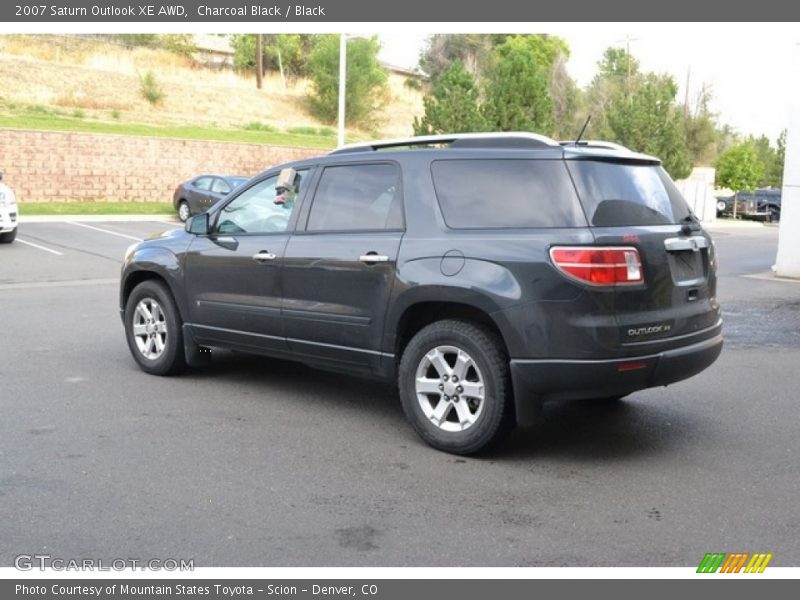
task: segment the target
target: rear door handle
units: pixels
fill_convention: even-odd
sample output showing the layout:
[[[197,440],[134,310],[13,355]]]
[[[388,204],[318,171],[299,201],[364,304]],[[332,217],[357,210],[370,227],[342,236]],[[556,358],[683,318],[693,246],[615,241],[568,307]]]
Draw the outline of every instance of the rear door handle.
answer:
[[[385,255],[379,255],[375,253],[369,253],[360,256],[359,259],[360,262],[369,264],[372,263],[387,262],[389,261],[389,257]]]
[[[276,254],[263,250],[253,255],[253,259],[259,262],[263,262],[275,260],[277,258]]]

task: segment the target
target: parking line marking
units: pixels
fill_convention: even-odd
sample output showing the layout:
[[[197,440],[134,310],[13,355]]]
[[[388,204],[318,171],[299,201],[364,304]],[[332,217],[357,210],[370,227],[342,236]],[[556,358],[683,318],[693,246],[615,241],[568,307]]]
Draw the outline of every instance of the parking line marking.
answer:
[[[140,238],[117,232],[88,225],[84,223],[70,221],[71,224],[82,227],[105,233],[132,240],[137,241],[142,241],[142,238]]]
[[[17,238],[16,241],[23,244],[45,251],[59,256],[63,256],[63,253],[43,246]]]
[[[119,278],[104,278],[102,279],[90,279],[74,280],[52,281],[19,282],[7,283],[0,283],[0,292],[7,291],[62,287],[90,286],[103,285],[119,285],[120,281]]]

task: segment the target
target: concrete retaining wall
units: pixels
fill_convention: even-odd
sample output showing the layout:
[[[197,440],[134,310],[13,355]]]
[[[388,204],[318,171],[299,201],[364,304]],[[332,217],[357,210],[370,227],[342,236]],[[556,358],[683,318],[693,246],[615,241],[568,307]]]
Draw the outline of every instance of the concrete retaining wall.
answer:
[[[174,189],[178,183],[203,172],[212,172],[252,176],[275,164],[319,154],[320,149],[294,148],[255,144],[184,140],[164,138],[4,129],[0,129],[0,164],[5,182],[14,189],[20,202],[32,202],[76,200],[147,201],[171,201]]]

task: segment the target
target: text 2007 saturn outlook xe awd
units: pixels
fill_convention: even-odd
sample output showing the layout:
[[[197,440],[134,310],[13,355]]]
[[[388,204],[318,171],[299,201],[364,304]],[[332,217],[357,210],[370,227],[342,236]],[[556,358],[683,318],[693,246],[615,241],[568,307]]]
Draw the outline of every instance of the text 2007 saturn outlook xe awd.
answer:
[[[187,223],[185,230],[174,230],[130,247],[122,271],[120,306],[129,348],[144,372],[162,375],[206,363],[215,347],[297,360],[321,368],[396,380],[404,412],[416,432],[431,446],[454,453],[474,453],[500,438],[515,424],[531,423],[544,401],[581,398],[614,399],[650,387],[668,385],[699,373],[714,362],[722,349],[722,324],[716,290],[715,247],[656,158],[603,142],[558,143],[539,135],[498,133],[440,136],[361,144],[269,169]]]

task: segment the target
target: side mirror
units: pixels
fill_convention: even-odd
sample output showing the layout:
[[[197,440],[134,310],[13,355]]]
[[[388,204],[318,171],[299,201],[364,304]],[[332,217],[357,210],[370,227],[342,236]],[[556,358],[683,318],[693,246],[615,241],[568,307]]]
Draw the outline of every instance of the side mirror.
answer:
[[[206,235],[209,233],[210,225],[208,213],[201,213],[188,218],[185,225],[185,230],[190,233],[198,235]]]

